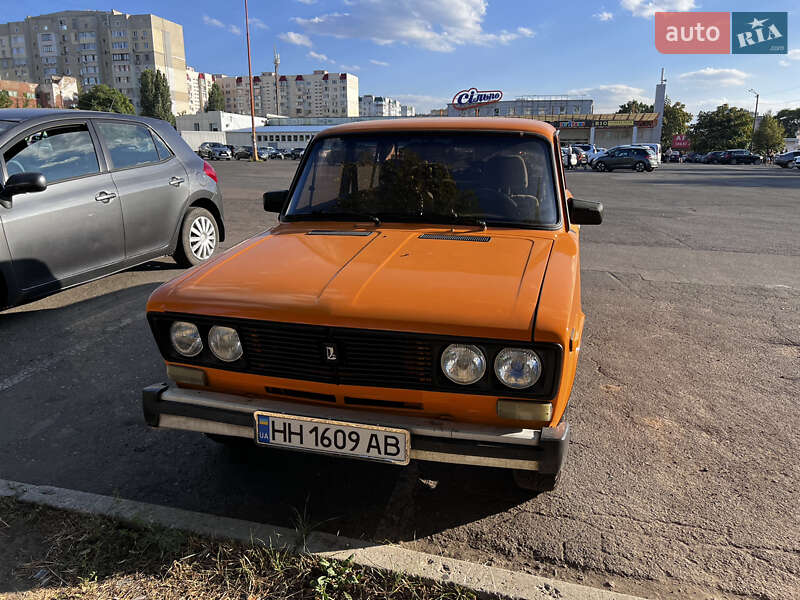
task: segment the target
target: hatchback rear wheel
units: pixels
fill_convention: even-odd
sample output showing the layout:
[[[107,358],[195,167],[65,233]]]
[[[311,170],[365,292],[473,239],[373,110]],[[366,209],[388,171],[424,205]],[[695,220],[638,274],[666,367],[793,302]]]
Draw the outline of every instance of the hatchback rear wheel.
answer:
[[[189,267],[197,265],[210,259],[217,248],[219,237],[219,227],[213,214],[204,208],[194,207],[189,210],[184,218],[179,241],[173,257],[180,266]]]
[[[644,162],[640,161],[639,161],[635,163],[634,168],[637,172],[642,172],[645,170],[646,166]]]

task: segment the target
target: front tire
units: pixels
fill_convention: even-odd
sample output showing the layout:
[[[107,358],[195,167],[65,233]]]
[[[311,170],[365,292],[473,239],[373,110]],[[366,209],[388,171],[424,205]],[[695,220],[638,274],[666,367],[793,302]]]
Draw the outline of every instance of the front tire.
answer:
[[[601,172],[605,172],[608,170],[606,165],[603,161],[599,161],[596,165],[597,170]]]
[[[540,493],[554,490],[561,480],[561,469],[558,473],[552,474],[546,474],[535,471],[521,470],[513,470],[512,474],[516,486],[524,490],[537,493]]]
[[[216,251],[219,239],[219,225],[211,212],[204,208],[194,207],[187,212],[184,218],[177,247],[173,257],[179,266],[186,268],[200,264],[210,259]]]

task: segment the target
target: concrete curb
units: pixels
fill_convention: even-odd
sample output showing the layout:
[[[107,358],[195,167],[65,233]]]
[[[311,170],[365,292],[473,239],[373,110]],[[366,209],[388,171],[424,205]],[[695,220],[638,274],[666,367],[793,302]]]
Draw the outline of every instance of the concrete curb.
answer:
[[[398,546],[379,544],[312,531],[305,539],[296,531],[286,528],[190,511],[56,487],[32,485],[0,479],[0,497],[13,497],[21,501],[94,515],[100,515],[138,523],[155,524],[212,537],[249,541],[256,540],[272,546],[344,560],[352,557],[353,562],[362,566],[394,571],[440,582],[451,582],[471,589],[479,593],[521,600],[639,600],[635,597],[599,589],[414,551]]]

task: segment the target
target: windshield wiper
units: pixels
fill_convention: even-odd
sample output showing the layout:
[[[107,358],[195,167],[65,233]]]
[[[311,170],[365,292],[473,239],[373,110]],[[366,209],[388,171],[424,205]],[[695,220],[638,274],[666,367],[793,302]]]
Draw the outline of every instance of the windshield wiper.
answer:
[[[302,220],[341,220],[364,221],[371,221],[377,228],[381,223],[381,219],[377,216],[372,214],[362,213],[333,212],[319,211],[311,211],[313,212],[288,215],[293,219]]]
[[[485,219],[475,216],[463,215],[459,215],[454,213],[445,217],[451,220],[449,222],[454,224],[475,225],[482,227],[482,231],[486,231],[487,227],[487,223]]]

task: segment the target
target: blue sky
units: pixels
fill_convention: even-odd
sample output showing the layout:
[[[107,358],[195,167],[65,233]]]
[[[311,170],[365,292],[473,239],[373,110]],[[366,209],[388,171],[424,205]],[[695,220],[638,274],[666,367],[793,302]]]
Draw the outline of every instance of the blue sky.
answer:
[[[506,99],[528,94],[587,94],[595,99],[595,112],[614,109],[630,97],[651,101],[661,67],[666,68],[668,96],[685,102],[691,111],[708,110],[724,102],[752,109],[754,97],[746,91],[752,87],[761,93],[760,111],[800,106],[800,7],[797,0],[605,0],[562,2],[529,0],[249,0],[254,72],[272,71],[272,46],[279,47],[282,73],[305,73],[315,69],[346,70],[359,76],[361,92],[395,97],[424,111],[446,104],[458,90],[471,87],[503,90]],[[789,11],[789,55],[661,55],[654,47],[653,10],[752,11]],[[183,24],[188,65],[204,71],[234,75],[247,73],[243,0],[131,0],[112,7],[130,13],[152,13]],[[101,1],[37,0],[36,4],[10,3],[3,9],[3,21],[21,19],[34,8],[39,14],[72,8],[106,10],[113,6]]]

